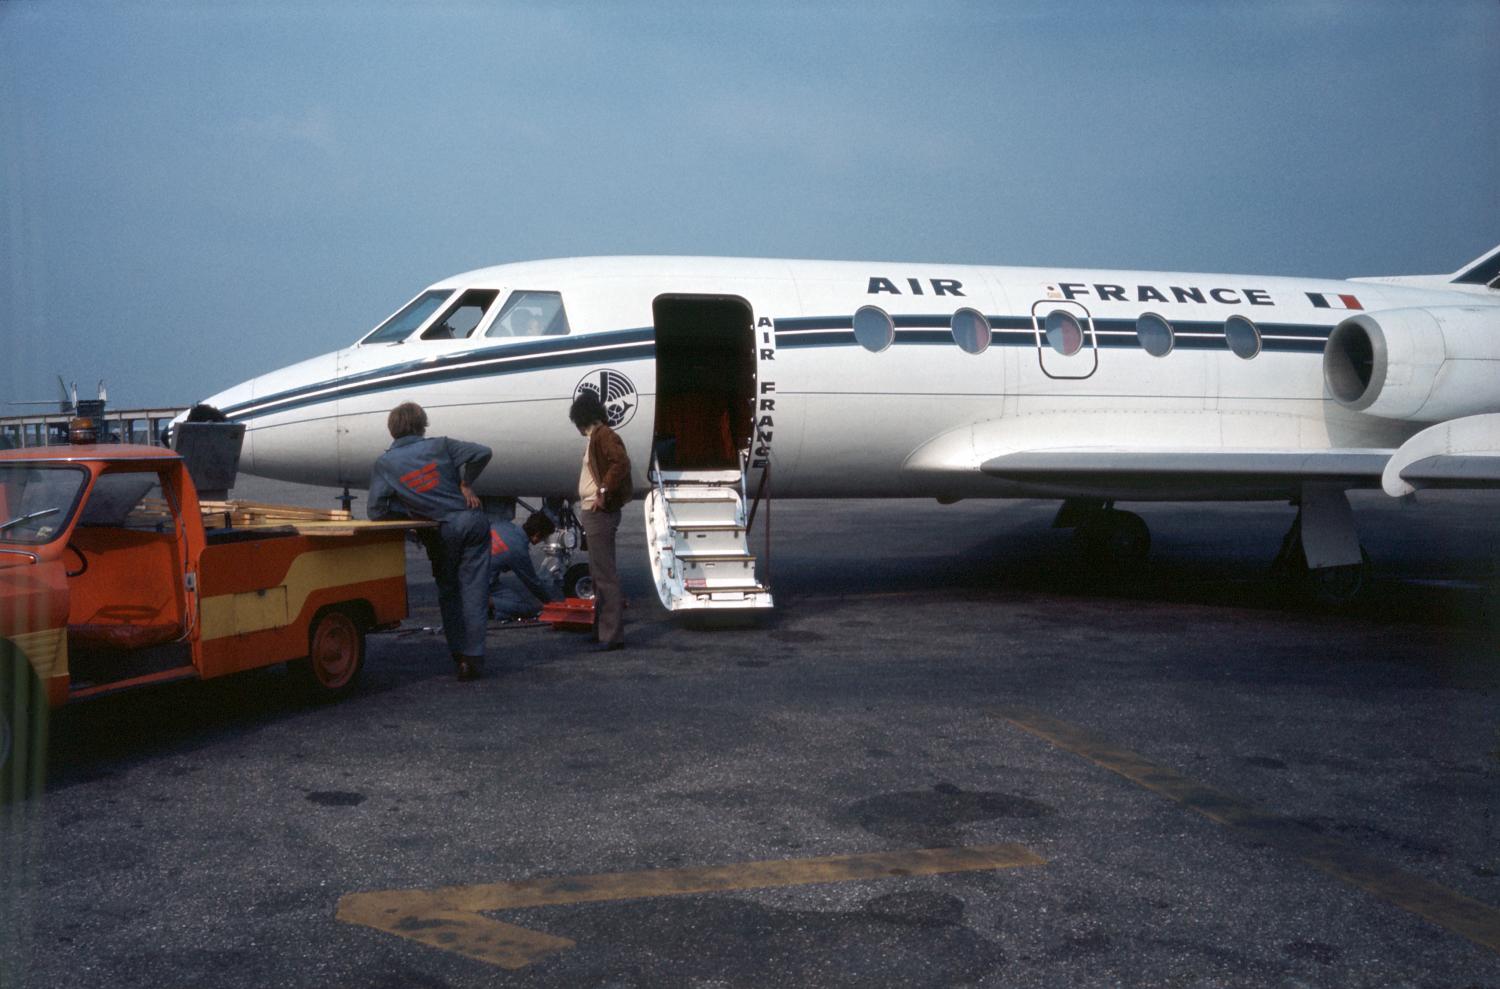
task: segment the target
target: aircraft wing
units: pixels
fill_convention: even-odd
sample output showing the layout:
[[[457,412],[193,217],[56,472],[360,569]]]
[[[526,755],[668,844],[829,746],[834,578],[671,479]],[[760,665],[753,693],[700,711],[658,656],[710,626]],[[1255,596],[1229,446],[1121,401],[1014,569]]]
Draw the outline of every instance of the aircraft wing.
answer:
[[[1393,496],[1408,495],[1421,488],[1500,489],[1500,414],[1481,414],[1448,421],[1430,427],[1412,437],[1392,456],[1383,473],[1382,488]]]
[[[1075,489],[1123,498],[1132,496],[1162,498],[1181,495],[1232,497],[1236,494],[1285,492],[1290,497],[1307,483],[1329,484],[1344,488],[1377,488],[1393,450],[1350,449],[1310,450],[1146,449],[1095,447],[1018,450],[984,460],[978,467],[984,475],[1022,485],[1057,490]]]
[[[1268,499],[1297,498],[1310,483],[1340,488],[1378,488],[1394,449],[1369,447],[1325,448],[1226,446],[1220,426],[1200,412],[1161,416],[1160,441],[1151,445],[1106,440],[1109,424],[1095,417],[1054,415],[985,420],[932,438],[908,456],[903,469],[927,490],[949,488],[954,496],[1097,498],[1125,500]]]
[[[1416,487],[1481,488],[1500,487],[1500,453],[1467,455],[1443,455],[1428,457],[1410,464],[1399,472],[1400,478]]]

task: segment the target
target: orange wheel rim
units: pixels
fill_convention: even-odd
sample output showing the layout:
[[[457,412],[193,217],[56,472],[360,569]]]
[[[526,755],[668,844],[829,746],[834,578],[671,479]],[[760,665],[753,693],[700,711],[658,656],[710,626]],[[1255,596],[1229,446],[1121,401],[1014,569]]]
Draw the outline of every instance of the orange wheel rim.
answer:
[[[358,659],[358,636],[352,620],[340,613],[333,613],[324,617],[318,626],[310,654],[310,661],[314,674],[321,685],[330,689],[337,689],[348,683],[355,673]]]

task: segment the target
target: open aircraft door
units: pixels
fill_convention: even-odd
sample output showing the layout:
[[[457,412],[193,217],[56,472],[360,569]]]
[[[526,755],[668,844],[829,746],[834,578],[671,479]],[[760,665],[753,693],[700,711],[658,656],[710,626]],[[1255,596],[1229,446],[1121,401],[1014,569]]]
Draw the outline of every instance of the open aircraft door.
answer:
[[[1035,302],[1032,306],[1031,315],[1039,363],[1044,374],[1055,379],[1084,379],[1093,375],[1098,367],[1098,341],[1093,319],[1086,307],[1074,301],[1049,299]]]
[[[772,605],[770,593],[757,577],[755,557],[749,552],[748,533],[752,517],[748,481],[755,452],[754,416],[758,373],[755,329],[751,306],[740,297],[711,295],[663,295],[653,301],[656,361],[656,395],[650,478],[653,487],[646,504],[647,540],[659,596],[668,610],[764,608]]]

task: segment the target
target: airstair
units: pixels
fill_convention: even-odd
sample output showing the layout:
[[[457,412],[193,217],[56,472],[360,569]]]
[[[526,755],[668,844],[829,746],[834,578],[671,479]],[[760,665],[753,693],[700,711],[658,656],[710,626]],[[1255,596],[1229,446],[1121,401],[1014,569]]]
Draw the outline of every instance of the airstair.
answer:
[[[647,539],[656,586],[663,605],[671,611],[760,609],[773,607],[771,591],[757,578],[757,559],[749,550],[749,532],[754,520],[755,504],[749,504],[747,516],[746,458],[742,456],[740,469],[663,469],[653,456],[649,478],[653,488],[645,503]]]

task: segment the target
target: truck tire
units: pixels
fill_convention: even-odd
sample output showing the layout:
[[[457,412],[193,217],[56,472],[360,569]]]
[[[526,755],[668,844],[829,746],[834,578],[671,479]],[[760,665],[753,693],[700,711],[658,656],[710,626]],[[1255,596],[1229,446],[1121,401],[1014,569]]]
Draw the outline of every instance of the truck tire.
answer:
[[[292,663],[293,672],[309,695],[315,700],[333,700],[348,694],[353,688],[362,669],[365,650],[365,627],[351,610],[334,606],[323,610],[315,616],[309,628],[308,656]]]
[[[12,648],[0,642],[0,805],[30,800],[40,795],[45,787],[49,708],[44,691],[30,664]]]

